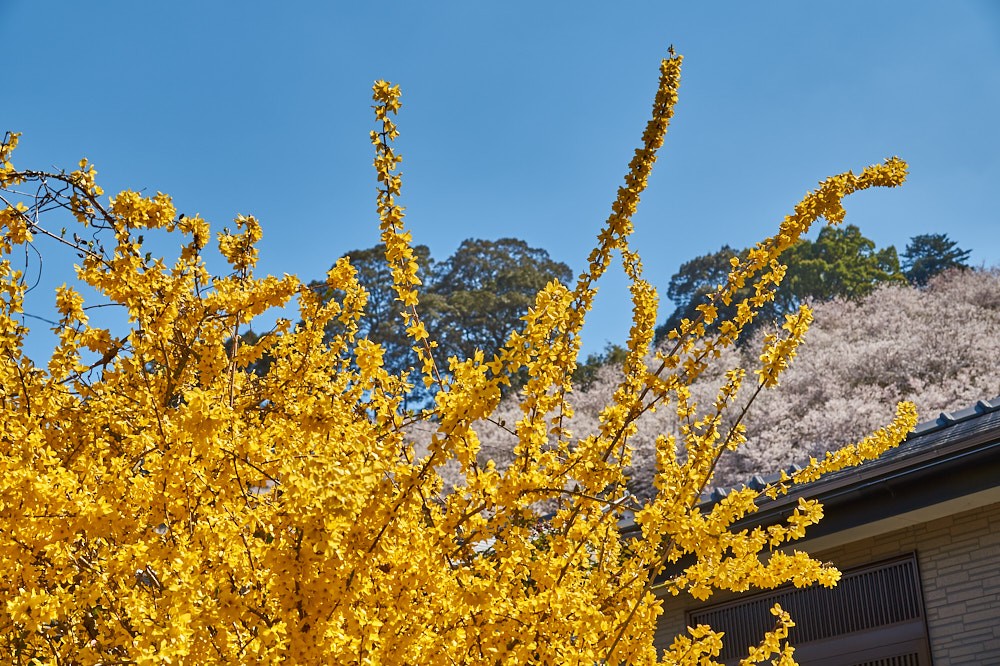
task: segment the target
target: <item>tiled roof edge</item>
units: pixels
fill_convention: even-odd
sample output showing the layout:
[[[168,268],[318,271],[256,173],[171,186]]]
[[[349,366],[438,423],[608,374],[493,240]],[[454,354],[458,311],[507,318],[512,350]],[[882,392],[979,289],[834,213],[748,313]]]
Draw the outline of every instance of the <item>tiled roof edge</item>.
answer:
[[[941,412],[936,419],[922,422],[918,424],[913,432],[907,438],[940,430],[960,422],[994,411],[1000,410],[1000,395],[990,400],[980,400],[973,405],[955,412]]]
[[[973,405],[954,412],[941,412],[937,418],[919,423],[907,437],[901,446],[913,438],[946,429],[956,424],[996,411],[1000,411],[1000,395],[990,400],[979,400]],[[701,501],[705,503],[716,503],[740,486],[731,487],[714,487],[703,491]],[[758,474],[753,476],[745,482],[745,486],[755,490],[761,490],[769,483],[777,482],[782,474],[779,472],[765,476]],[[802,469],[800,465],[794,463],[782,470],[790,475]]]

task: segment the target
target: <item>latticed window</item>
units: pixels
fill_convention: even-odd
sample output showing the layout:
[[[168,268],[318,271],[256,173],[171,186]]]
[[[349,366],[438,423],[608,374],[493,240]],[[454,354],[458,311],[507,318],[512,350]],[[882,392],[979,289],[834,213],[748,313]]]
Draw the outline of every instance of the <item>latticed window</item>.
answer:
[[[789,612],[796,624],[789,632],[790,641],[796,648],[795,659],[804,666],[927,666],[931,664],[928,645],[922,593],[915,553],[904,557],[846,571],[837,587],[831,589],[816,587],[802,589],[786,588],[688,612],[688,625],[709,624],[714,630],[725,632],[725,647],[719,659],[727,664],[736,663],[745,655],[746,646],[754,644],[775,624],[770,610],[776,603]]]

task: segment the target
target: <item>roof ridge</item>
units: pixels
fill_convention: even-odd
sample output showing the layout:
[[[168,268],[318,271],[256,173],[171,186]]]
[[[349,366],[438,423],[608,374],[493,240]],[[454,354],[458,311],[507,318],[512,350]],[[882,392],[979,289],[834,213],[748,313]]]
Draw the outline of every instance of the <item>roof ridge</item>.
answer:
[[[957,411],[942,411],[935,419],[919,422],[912,432],[900,443],[900,448],[914,438],[939,431],[968,420],[996,411],[1000,411],[1000,395],[989,400],[981,399],[972,405],[968,406]],[[754,474],[742,484],[722,487],[707,487],[702,493],[701,498],[702,502],[714,503],[726,497],[730,492],[743,487],[747,487],[757,490],[761,490],[769,484],[778,481],[781,477],[782,472],[792,475],[803,468],[799,463],[792,463],[779,471],[768,475]]]

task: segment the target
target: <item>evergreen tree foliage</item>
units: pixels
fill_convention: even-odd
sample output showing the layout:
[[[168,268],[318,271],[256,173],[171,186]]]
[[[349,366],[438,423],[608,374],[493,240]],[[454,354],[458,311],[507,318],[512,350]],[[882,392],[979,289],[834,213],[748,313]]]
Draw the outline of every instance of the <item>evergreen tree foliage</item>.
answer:
[[[788,267],[786,278],[774,299],[779,313],[789,312],[804,301],[826,301],[834,298],[857,299],[868,295],[880,284],[904,282],[895,248],[891,246],[880,249],[853,224],[839,227],[823,227],[815,241],[805,240],[794,246],[784,260]]]
[[[393,285],[392,270],[385,260],[386,244],[379,244],[374,247],[347,252],[339,259],[349,261],[356,272],[356,278],[367,294],[364,316],[357,321],[357,334],[379,344],[383,351],[383,367],[395,374],[404,374],[419,366],[419,359],[413,348],[413,343],[399,323],[400,306]],[[412,248],[417,270],[416,277],[423,282],[429,279],[434,266],[427,245],[416,245]],[[326,281],[315,281],[309,284],[326,303],[342,301],[346,293],[340,288],[328,286]],[[339,319],[332,319],[326,326],[322,343],[328,345],[347,332],[347,324]],[[418,384],[408,401],[419,400],[426,398],[426,389]],[[435,299],[427,298],[427,309],[434,313]]]
[[[502,238],[498,240],[467,239],[444,261],[434,262],[427,245],[413,247],[418,279],[422,286],[421,319],[438,346],[442,357],[470,358],[479,350],[490,359],[498,352],[534,302],[535,295],[553,280],[568,284],[573,274],[566,264],[553,260],[546,250],[531,247],[522,239]],[[419,368],[420,362],[406,331],[399,326],[400,305],[393,287],[392,273],[385,261],[385,243],[370,248],[346,253],[340,259],[348,259],[356,269],[358,281],[368,294],[366,311],[359,323],[359,334],[383,346],[383,365],[392,372],[401,373]],[[311,284],[327,301],[343,298],[342,291],[326,289],[321,281]],[[328,326],[324,342],[329,343],[344,332],[344,325],[335,319]],[[420,403],[430,396],[425,387],[417,385],[409,399]],[[518,376],[505,391],[510,391],[523,385],[525,378]]]
[[[425,287],[427,292],[437,297],[435,304],[437,311],[428,319],[428,328],[436,338],[445,357],[470,358],[479,349],[489,358],[496,354],[533,304],[537,293],[554,280],[567,285],[574,275],[566,264],[551,259],[547,251],[529,246],[525,241],[514,238],[502,238],[495,241],[476,239],[466,239],[449,258],[435,265],[430,283]]]
[[[919,286],[925,286],[936,275],[946,270],[957,268],[968,268],[967,261],[971,252],[957,247],[957,243],[949,239],[947,234],[921,234],[911,238],[903,254],[903,266],[904,274],[911,284]]]
[[[746,256],[746,250],[736,250],[728,245],[723,245],[718,251],[696,257],[684,263],[669,281],[666,294],[675,307],[665,322],[656,329],[657,341],[663,340],[669,331],[679,327],[683,319],[692,319],[697,318],[696,306],[701,303],[722,284],[726,281],[732,267],[730,262],[734,257],[741,258]],[[720,311],[722,320],[731,318],[735,311],[735,304],[747,296],[747,287],[739,289],[740,298],[735,300],[728,305],[722,304]]]
[[[821,229],[816,240],[802,239],[790,248],[782,260],[788,266],[784,281],[777,287],[773,300],[763,305],[758,316],[747,328],[748,333],[779,320],[786,314],[793,312],[804,302],[815,302],[838,298],[856,299],[871,293],[879,284],[905,282],[894,246],[880,249],[853,224],[840,227],[828,226]],[[733,258],[746,257],[748,250],[735,250],[727,245],[716,252],[697,257],[684,263],[671,279],[666,293],[676,307],[664,323],[657,328],[657,341],[662,342],[670,331],[679,327],[685,319],[693,320],[698,317],[698,307],[726,276]],[[733,314],[738,298],[729,304],[714,304],[723,320]],[[740,299],[752,296],[749,285],[737,290]]]

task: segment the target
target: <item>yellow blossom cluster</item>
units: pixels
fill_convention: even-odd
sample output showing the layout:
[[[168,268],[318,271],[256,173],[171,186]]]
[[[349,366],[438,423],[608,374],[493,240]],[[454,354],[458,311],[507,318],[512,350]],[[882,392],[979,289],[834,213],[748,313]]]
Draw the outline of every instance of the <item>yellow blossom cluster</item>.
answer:
[[[787,547],[823,516],[820,504],[803,499],[785,523],[735,531],[732,524],[753,514],[762,495],[776,496],[829,471],[873,457],[903,439],[916,417],[907,405],[887,429],[761,491],[739,490],[707,510],[698,503],[720,456],[744,442],[743,406],[733,405],[748,370],[732,368],[713,405],[695,405],[688,387],[770,300],[785,271],[779,256],[818,218],[842,220],[841,198],[856,190],[901,184],[906,166],[897,160],[826,180],[784,220],[778,235],[757,245],[699,310],[699,319],[683,322],[651,368],[647,363],[656,318],[657,292],[643,277],[639,255],[629,244],[633,218],[678,101],[682,58],[664,59],[651,117],[589,262],[574,288],[550,282],[497,356],[439,359],[420,317],[418,270],[402,209],[396,117],[402,105],[398,85],[375,83],[377,209],[403,326],[422,365],[398,376],[386,370],[382,346],[358,334],[368,298],[347,258],[325,276],[329,301],[293,276],[255,276],[262,225],[247,215],[216,239],[231,271],[213,276],[201,255],[211,240],[207,221],[178,216],[169,196],[123,192],[105,201],[92,164],[61,175],[17,170],[10,161],[18,136],[8,134],[0,148],[0,254],[0,656],[9,664],[226,663],[715,664],[724,636],[697,626],[660,654],[651,643],[661,605],[653,587],[706,599],[714,591],[837,582],[837,570]],[[564,424],[572,414],[572,383],[584,319],[616,252],[631,286],[633,318],[622,382],[609,398],[596,434],[577,438]],[[81,291],[65,285],[56,294],[58,342],[45,369],[23,352],[25,281],[10,259],[17,248],[40,238],[71,244],[81,255],[78,279],[127,316],[123,329],[92,327]],[[641,504],[627,492],[632,438],[643,414],[672,405],[684,426],[657,441],[656,497]],[[774,386],[801,343],[811,317],[805,307],[764,343],[757,392]],[[7,200],[14,185],[35,182],[43,200],[57,199],[86,228],[113,231],[108,247],[49,229],[38,201]],[[776,606],[776,624],[742,663],[794,663],[786,639],[793,619]],[[515,461],[504,469],[481,457],[475,426],[485,421],[516,434]],[[298,307],[300,324],[282,318],[257,344],[239,344],[249,322],[276,307]],[[493,419],[504,383],[524,371],[520,418],[513,425]],[[173,263],[145,254],[140,232],[155,227],[180,238],[181,251]],[[434,389],[434,401],[417,415],[405,409],[405,397],[417,378]],[[746,283],[755,287],[732,319],[707,328]],[[407,433],[415,425],[433,433],[426,448],[416,448]],[[447,488],[440,473],[446,464],[459,467],[463,481]],[[622,534],[626,512],[633,512],[638,533]],[[683,563],[682,572],[664,580],[667,563]],[[266,371],[251,370],[265,356]]]

